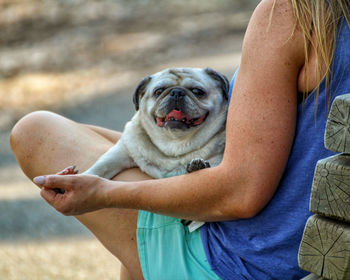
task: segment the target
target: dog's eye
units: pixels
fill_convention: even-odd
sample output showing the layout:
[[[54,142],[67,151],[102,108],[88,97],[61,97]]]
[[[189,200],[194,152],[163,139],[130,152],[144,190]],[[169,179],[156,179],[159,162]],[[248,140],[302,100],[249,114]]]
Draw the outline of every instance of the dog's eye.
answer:
[[[204,96],[206,94],[202,89],[198,88],[195,88],[191,89],[192,93],[198,96]]]
[[[154,95],[158,97],[158,96],[162,94],[164,90],[164,88],[159,88],[154,91]]]

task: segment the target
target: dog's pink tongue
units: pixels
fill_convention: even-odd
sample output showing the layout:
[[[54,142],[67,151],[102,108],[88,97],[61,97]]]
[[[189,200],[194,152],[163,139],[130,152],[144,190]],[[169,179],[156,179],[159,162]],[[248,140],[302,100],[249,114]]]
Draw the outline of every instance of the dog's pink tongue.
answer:
[[[175,110],[173,110],[165,117],[168,119],[173,118],[177,120],[181,120],[187,117],[186,116],[183,112],[173,109]]]

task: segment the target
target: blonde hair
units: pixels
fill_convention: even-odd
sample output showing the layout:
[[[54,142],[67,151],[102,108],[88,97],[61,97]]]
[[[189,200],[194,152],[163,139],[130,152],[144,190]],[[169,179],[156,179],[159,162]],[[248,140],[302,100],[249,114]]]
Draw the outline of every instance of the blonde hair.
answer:
[[[316,105],[318,99],[320,82],[325,78],[326,92],[326,96],[330,94],[328,86],[332,71],[331,67],[336,45],[337,31],[338,25],[345,18],[350,27],[350,16],[349,14],[350,0],[328,0],[327,2],[324,0],[290,0],[293,7],[293,11],[296,21],[296,28],[300,29],[304,38],[306,76],[305,74],[305,83],[307,86],[309,81],[308,70],[308,66],[310,55],[310,50],[313,49],[316,55],[316,78],[318,83],[316,97]],[[304,92],[304,101],[308,93],[309,92]],[[328,103],[326,107],[328,108]]]

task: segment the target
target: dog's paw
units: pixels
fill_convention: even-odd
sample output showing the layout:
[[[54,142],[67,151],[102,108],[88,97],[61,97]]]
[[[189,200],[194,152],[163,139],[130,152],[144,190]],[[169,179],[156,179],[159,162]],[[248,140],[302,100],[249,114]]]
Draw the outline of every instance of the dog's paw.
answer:
[[[200,158],[196,158],[196,159],[191,160],[191,162],[187,164],[187,168],[186,169],[187,173],[190,173],[199,170],[207,168],[211,167],[210,166],[209,162],[204,160]]]
[[[76,166],[70,166],[61,171],[56,174],[59,175],[74,175],[78,173],[80,171],[76,170]]]

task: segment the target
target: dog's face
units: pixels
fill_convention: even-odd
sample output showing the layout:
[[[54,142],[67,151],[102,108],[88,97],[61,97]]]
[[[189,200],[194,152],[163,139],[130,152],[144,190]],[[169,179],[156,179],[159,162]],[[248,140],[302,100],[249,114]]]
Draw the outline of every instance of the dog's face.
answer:
[[[152,139],[157,142],[163,142],[169,139],[180,138],[197,135],[199,131],[206,130],[206,134],[212,134],[211,131],[216,132],[224,125],[226,117],[228,97],[229,84],[226,77],[211,69],[181,68],[171,68],[157,73],[144,79],[137,88],[134,95],[134,102],[143,126]]]

